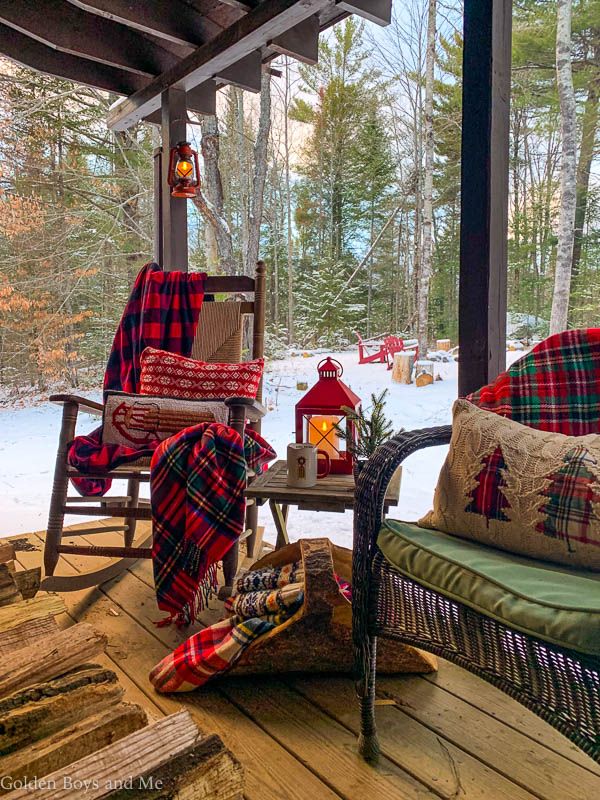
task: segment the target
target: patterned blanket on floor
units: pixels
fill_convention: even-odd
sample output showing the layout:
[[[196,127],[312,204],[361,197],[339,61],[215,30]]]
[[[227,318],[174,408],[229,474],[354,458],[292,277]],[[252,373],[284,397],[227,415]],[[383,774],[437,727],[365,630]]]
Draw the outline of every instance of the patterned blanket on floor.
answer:
[[[493,381],[465,398],[481,408],[494,412],[534,428],[576,436],[600,432],[600,328],[570,330],[551,336],[536,346]]]
[[[193,621],[217,583],[217,563],[235,543],[243,531],[245,508],[244,490],[246,485],[247,463],[256,467],[275,456],[274,451],[254,432],[246,435],[244,446],[240,436],[233,428],[219,423],[203,423],[185,429],[159,444],[152,457],[150,478],[153,533],[153,564],[158,606],[170,615],[160,624],[186,625]]]
[[[293,616],[302,606],[304,599],[304,573],[300,562],[279,567],[269,567],[247,573],[236,582],[236,594],[225,603],[227,618],[195,634],[160,662],[150,673],[150,680],[156,690],[162,693],[191,691],[202,686],[211,679],[226,672],[234,666],[248,646],[258,638]],[[341,593],[350,601],[351,596],[349,583],[337,577]]]
[[[190,356],[204,295],[205,273],[163,272],[156,263],[148,263],[142,269],[136,279],[115,335],[104,376],[104,391],[115,390],[136,393],[139,387],[141,353],[148,346]],[[151,454],[159,443],[151,442],[142,450],[126,446],[102,444],[102,428],[97,428],[91,434],[76,437],[69,447],[68,460],[71,466],[84,473],[102,473]],[[76,489],[84,496],[103,496],[111,487],[110,479],[78,478],[72,481]]]

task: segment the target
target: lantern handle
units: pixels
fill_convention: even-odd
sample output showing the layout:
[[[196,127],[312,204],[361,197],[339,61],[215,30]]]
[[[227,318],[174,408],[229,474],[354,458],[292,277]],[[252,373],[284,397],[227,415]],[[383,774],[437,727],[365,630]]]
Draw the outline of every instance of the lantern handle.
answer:
[[[339,378],[343,375],[344,370],[342,364],[338,361],[330,357],[327,357],[318,364],[317,368],[318,372],[324,364],[329,361],[336,365],[339,369]]]

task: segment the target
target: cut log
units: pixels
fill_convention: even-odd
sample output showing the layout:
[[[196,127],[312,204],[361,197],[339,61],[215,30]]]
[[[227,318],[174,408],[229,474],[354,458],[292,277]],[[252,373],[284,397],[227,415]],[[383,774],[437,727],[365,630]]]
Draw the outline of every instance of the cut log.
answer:
[[[131,795],[144,800],[165,796],[173,800],[188,798],[201,798],[205,800],[241,800],[243,789],[243,768],[217,735],[202,736],[188,711],[181,711],[136,732],[64,769],[46,775],[44,785],[35,790],[35,800],[82,800],[82,786],[89,786],[85,793],[86,800],[117,798]],[[24,787],[15,790],[6,796],[6,800],[23,800],[32,796],[30,788]],[[27,776],[32,775],[34,771],[27,768]]]
[[[422,373],[415,378],[415,384],[417,387],[421,387],[425,386],[430,385],[435,381],[432,375],[428,373]]]
[[[30,620],[22,623],[11,629],[0,632],[0,656],[3,656],[39,641],[43,636],[48,636],[58,631],[58,626],[53,616],[46,616],[39,619]]]
[[[4,794],[20,782],[26,781],[26,785],[33,788],[17,789],[8,796],[61,798],[66,797],[81,799],[91,797],[108,797],[103,786],[103,793],[98,795],[85,791],[81,785],[74,783],[71,789],[69,779],[77,770],[76,762],[82,759],[97,761],[97,751],[104,752],[117,742],[144,727],[147,721],[146,713],[140,706],[122,703],[99,714],[87,718],[66,729],[54,734],[10,755],[0,759],[0,772],[5,778],[0,785],[0,795]],[[46,795],[39,781],[53,771],[63,770],[60,780]],[[132,792],[133,796],[138,797],[137,793]],[[45,786],[53,785],[48,781]]]
[[[0,607],[0,632],[8,630],[17,626],[26,621],[56,615],[65,612],[65,606],[63,601],[58,595],[51,593],[40,594],[30,600],[26,600],[7,606]]]
[[[392,373],[392,380],[397,383],[408,384],[412,383],[412,370],[414,362],[414,352],[402,352],[394,354]]]
[[[421,387],[432,384],[434,381],[434,363],[429,360],[420,360],[415,363],[415,383],[417,387]]]
[[[96,632],[89,624],[81,623],[42,639],[38,642],[5,657],[0,664],[0,698],[5,697],[18,689],[48,680],[64,673],[75,667],[85,663],[104,650],[106,645],[106,637]]]
[[[12,561],[14,561],[16,556],[13,544],[7,541],[0,541],[0,564]]]
[[[85,665],[57,678],[16,692],[0,701],[0,755],[5,755],[74,724],[119,703],[122,699],[124,690],[118,683],[114,672],[95,665]]]
[[[0,563],[0,606],[5,606],[19,601],[23,599],[22,595],[19,590],[13,576],[13,574],[6,563]]]
[[[436,342],[436,349],[439,351],[449,351],[451,347],[451,339],[437,339]]]
[[[32,599],[37,593],[39,591],[41,579],[41,567],[37,567],[31,569],[19,571],[13,573],[13,578],[24,600],[25,599]]]

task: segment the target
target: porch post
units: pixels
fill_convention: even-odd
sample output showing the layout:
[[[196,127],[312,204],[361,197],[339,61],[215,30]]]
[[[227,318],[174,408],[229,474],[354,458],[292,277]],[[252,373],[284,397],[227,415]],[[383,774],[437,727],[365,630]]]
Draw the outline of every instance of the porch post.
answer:
[[[154,260],[158,265],[162,265],[163,261],[163,237],[162,192],[162,147],[156,147],[153,152],[153,189],[154,193],[153,206],[154,248]]]
[[[509,123],[512,13],[512,0],[464,0],[464,21],[460,260],[459,317],[459,396],[463,396],[489,382],[506,367],[506,325]]]
[[[181,141],[186,141],[186,127],[187,115],[185,91],[170,88],[162,92],[161,99],[162,121],[162,145],[161,192],[162,202],[160,211],[162,219],[162,269],[168,271],[177,270],[188,271],[187,220],[187,200],[182,198],[172,198],[168,181],[169,156],[171,148]]]

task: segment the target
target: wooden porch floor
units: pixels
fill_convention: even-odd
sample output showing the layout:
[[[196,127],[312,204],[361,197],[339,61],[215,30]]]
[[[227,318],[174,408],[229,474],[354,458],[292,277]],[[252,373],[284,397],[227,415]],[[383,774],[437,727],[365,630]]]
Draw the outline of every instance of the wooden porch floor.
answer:
[[[146,679],[151,668],[187,635],[170,628],[157,628],[153,622],[161,617],[155,603],[150,561],[139,561],[129,572],[99,588],[62,595],[69,611],[61,621],[64,626],[86,620],[110,638],[105,662],[118,674],[129,700],[142,705],[156,718],[186,707],[204,731],[218,733],[245,766],[247,800],[335,800],[446,798],[454,800],[525,800],[532,797],[547,800],[577,800],[600,797],[600,767],[529,712],[497,690],[447,662],[441,662],[438,674],[379,679],[378,723],[384,757],[376,768],[367,765],[356,755],[357,707],[349,677],[282,676],[278,679],[227,679],[191,694],[165,696],[156,694]],[[19,562],[27,569],[41,563],[43,536],[34,533],[13,538]],[[65,556],[59,572],[67,575],[82,570],[84,558]],[[205,620],[217,619],[220,605],[215,601]],[[106,533],[106,544],[120,534]]]

